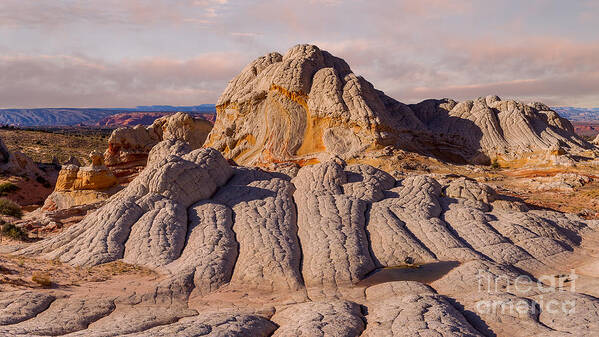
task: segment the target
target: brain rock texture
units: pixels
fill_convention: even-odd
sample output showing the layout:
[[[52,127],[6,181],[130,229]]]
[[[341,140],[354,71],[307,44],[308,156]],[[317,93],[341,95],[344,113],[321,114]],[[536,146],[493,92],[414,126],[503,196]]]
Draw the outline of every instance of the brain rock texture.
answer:
[[[105,161],[133,180],[84,219],[56,236],[27,246],[13,254],[57,260],[80,268],[118,261],[154,269],[156,277],[119,284],[98,282],[88,293],[53,290],[5,292],[0,299],[0,335],[135,336],[531,336],[566,336],[599,335],[599,300],[582,292],[539,289],[532,275],[558,275],[572,259],[580,258],[582,238],[599,230],[599,223],[570,214],[534,209],[504,197],[477,181],[449,176],[405,174],[399,179],[377,168],[350,160],[390,146],[457,161],[487,162],[492,158],[538,151],[577,152],[592,146],[574,135],[571,124],[544,105],[504,101],[494,96],[459,103],[451,100],[429,100],[410,106],[392,99],[355,74],[344,61],[312,45],[298,45],[283,55],[274,52],[254,61],[231,81],[217,104],[217,120],[203,147],[199,148],[207,132],[183,115],[173,116],[177,123],[114,132]],[[375,282],[371,281],[388,272],[417,272],[448,262],[454,266],[438,277],[425,280],[388,278]],[[551,300],[576,303],[576,313],[557,314],[541,304]],[[525,311],[480,311],[481,300],[508,306],[515,303]],[[524,287],[519,275],[531,275]],[[488,288],[478,287],[482,277]]]
[[[256,165],[292,161],[301,165],[337,156],[347,159],[390,145],[403,149],[434,155],[442,159],[462,162],[485,163],[498,156],[508,157],[536,151],[546,151],[555,146],[576,152],[591,148],[591,144],[574,135],[572,124],[542,103],[526,104],[515,101],[504,101],[495,96],[460,102],[449,100],[429,100],[413,105],[407,105],[388,97],[363,78],[354,74],[346,62],[312,45],[297,45],[284,54],[271,53],[257,59],[245,67],[229,84],[217,103],[217,120],[207,140],[208,145],[220,151],[228,158],[245,165]]]
[[[54,237],[31,245],[16,253],[58,260],[74,266],[91,266],[118,260],[155,269],[161,276],[151,290],[122,296],[55,296],[24,292],[6,293],[0,301],[0,335],[163,336],[299,336],[481,336],[493,331],[513,331],[556,334],[596,331],[599,301],[593,297],[570,292],[549,294],[578,301],[581,315],[566,319],[546,312],[517,319],[509,315],[474,315],[476,302],[491,295],[476,288],[478,271],[483,270],[489,275],[503,275],[550,270],[570,255],[580,241],[580,236],[597,225],[568,214],[535,210],[520,212],[496,203],[498,196],[486,185],[458,178],[444,185],[428,175],[412,175],[399,180],[369,165],[348,165],[338,159],[303,167],[292,175],[230,165],[220,152],[210,148],[193,150],[180,141],[169,140],[159,143],[149,154],[148,166],[124,189],[82,221]],[[364,287],[359,284],[377,268],[401,265],[410,258],[415,263],[455,260],[462,264],[429,286],[413,281],[395,281]],[[539,292],[520,293],[504,290],[492,295],[503,301],[525,300],[533,307]]]

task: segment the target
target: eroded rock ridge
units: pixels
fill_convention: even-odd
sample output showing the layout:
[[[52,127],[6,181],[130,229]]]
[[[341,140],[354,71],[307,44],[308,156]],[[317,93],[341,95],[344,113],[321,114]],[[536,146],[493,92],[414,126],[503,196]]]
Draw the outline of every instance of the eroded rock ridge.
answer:
[[[232,166],[216,149],[192,149],[183,142],[169,140],[157,144],[150,153],[147,167],[123,190],[115,195],[102,207],[62,233],[21,250],[17,254],[33,255],[78,266],[90,266],[118,260],[155,269],[164,276],[152,292],[125,299],[64,298],[51,303],[19,297],[9,300],[31,309],[16,323],[0,327],[2,334],[45,334],[37,322],[54,317],[83,306],[90,315],[78,317],[82,322],[45,327],[54,335],[78,331],[87,335],[110,335],[125,317],[141,319],[136,310],[153,313],[141,324],[134,323],[128,332],[151,336],[190,330],[224,319],[230,324],[213,323],[227,331],[243,331],[255,335],[293,336],[302,333],[312,336],[338,335],[347,336],[409,336],[423,334],[478,336],[493,330],[508,329],[503,316],[471,316],[478,299],[488,295],[475,287],[479,271],[516,276],[521,270],[532,274],[557,268],[572,255],[581,235],[597,227],[597,223],[554,211],[517,210],[486,186],[471,180],[458,179],[442,184],[431,176],[415,175],[399,180],[369,165],[348,165],[338,159],[300,168],[296,175]],[[461,261],[461,265],[430,287],[417,282],[391,282],[364,288],[356,285],[377,268],[402,265],[407,262]],[[591,322],[599,317],[599,300],[579,293],[557,292],[548,294],[582,302],[586,314],[569,318],[581,324],[577,325],[568,320],[557,320],[548,313],[510,322],[524,332],[563,333],[598,329]],[[494,295],[505,301],[523,299],[533,306],[540,293],[516,293],[506,290]],[[86,327],[89,323],[114,314],[114,318]],[[113,310],[127,303],[131,311]],[[456,300],[467,308],[454,305]]]
[[[495,159],[513,160],[523,155],[545,153],[553,146],[559,146],[573,153],[591,149],[592,145],[575,135],[571,123],[542,103],[525,104],[492,96],[461,102],[450,100],[429,100],[410,105],[404,104],[384,94],[363,78],[354,74],[346,62],[312,45],[297,45],[284,54],[271,53],[257,59],[245,67],[229,84],[217,103],[217,119],[206,144],[222,152],[226,157],[244,165],[263,165],[290,161],[302,165],[327,160],[336,155],[344,159],[367,157],[370,152],[389,146],[421,153],[456,162],[489,163]]]

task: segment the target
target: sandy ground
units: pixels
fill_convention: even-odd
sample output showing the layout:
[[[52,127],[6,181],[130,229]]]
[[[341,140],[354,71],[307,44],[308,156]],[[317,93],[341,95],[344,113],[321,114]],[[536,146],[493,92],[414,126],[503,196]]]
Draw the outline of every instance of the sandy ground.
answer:
[[[161,276],[148,269],[127,264],[119,261],[89,268],[72,267],[56,261],[52,261],[0,254],[0,292],[31,289],[50,291],[54,293],[75,293],[88,294],[101,292],[112,291],[111,289],[123,289],[151,284]],[[45,286],[34,280],[46,279],[50,282],[50,286]],[[5,240],[4,244],[9,244]]]

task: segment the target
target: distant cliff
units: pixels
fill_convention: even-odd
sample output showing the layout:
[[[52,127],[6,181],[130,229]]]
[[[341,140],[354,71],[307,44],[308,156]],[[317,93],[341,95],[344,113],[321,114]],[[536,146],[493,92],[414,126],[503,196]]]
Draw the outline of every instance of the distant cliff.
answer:
[[[582,122],[599,120],[599,108],[587,108],[565,107],[553,107],[552,109],[557,112],[558,112],[561,117],[569,119],[571,121],[580,121]]]
[[[165,112],[161,111],[159,112],[126,112],[113,115],[106,117],[99,121],[96,125],[100,127],[114,128],[119,127],[132,127],[136,125],[150,125],[157,119],[174,114],[175,112],[171,111]],[[196,117],[201,117],[214,123],[216,116],[215,111],[202,113],[190,112],[189,114]]]
[[[97,108],[49,108],[27,109],[0,109],[0,125],[30,126],[70,126],[83,124],[86,125],[95,125],[106,118],[123,113],[160,112],[164,113],[181,111],[186,112],[207,114],[215,112],[215,106],[211,104],[205,104],[196,106],[166,106],[162,105],[148,106],[139,106],[135,108],[113,108],[109,109]]]

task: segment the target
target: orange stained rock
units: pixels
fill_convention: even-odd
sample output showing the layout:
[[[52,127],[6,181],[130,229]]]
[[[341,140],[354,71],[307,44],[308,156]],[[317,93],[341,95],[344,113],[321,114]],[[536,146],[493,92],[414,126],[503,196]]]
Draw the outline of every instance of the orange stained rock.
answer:
[[[113,186],[117,184],[117,179],[112,172],[107,169],[105,170],[88,170],[82,169],[77,173],[77,178],[74,182],[73,187],[74,190],[101,190],[106,189]]]
[[[92,190],[103,190],[111,187],[117,185],[117,178],[109,169],[104,166],[96,166],[80,168],[74,165],[68,165],[60,171],[54,191]]]

